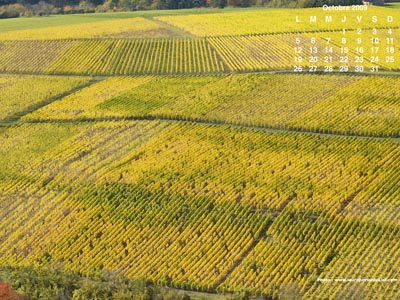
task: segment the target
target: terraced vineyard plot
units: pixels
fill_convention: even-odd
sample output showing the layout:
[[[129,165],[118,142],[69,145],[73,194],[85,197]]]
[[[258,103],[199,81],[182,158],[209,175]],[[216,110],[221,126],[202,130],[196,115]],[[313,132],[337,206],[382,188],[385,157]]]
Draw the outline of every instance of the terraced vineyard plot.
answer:
[[[280,208],[289,200],[299,209],[328,211],[334,216],[340,211],[345,200],[381,173],[390,174],[390,168],[386,168],[384,164],[390,162],[394,163],[400,154],[397,144],[374,140],[343,139],[338,137],[322,138],[299,134],[272,134],[264,131],[256,132],[249,130],[231,129],[227,127],[201,125],[186,125],[178,129],[171,130],[166,136],[147,144],[146,149],[137,153],[139,158],[125,163],[122,169],[115,170],[111,181],[120,180],[129,184],[142,180],[145,173],[154,180],[147,187],[150,191],[157,192],[161,190],[165,192],[178,191],[184,195],[210,194],[217,200],[227,197],[253,206],[259,209]],[[175,164],[181,166],[179,174],[172,175]],[[373,146],[381,157],[373,157]],[[177,147],[168,146],[171,141],[177,143]],[[201,174],[201,181],[196,180],[196,174]],[[314,149],[311,153],[305,149]],[[173,165],[169,165],[169,161],[174,161]]]
[[[295,37],[292,35],[285,34],[283,35],[237,36],[227,36],[210,38],[209,40],[211,44],[218,52],[231,71],[256,71],[273,69],[277,70],[288,69],[292,69],[293,63],[293,48],[295,41]]]
[[[385,165],[386,171],[375,178],[372,184],[365,189],[361,190],[357,194],[345,209],[344,212],[347,217],[352,218],[357,218],[361,219],[365,222],[370,222],[377,224],[381,224],[385,226],[399,226],[400,221],[398,217],[399,213],[399,200],[398,192],[400,188],[399,168],[398,163],[394,161],[386,166]]]
[[[90,119],[100,117],[114,117],[119,115],[113,114],[109,114],[94,110],[95,107],[106,100],[111,99],[135,87],[152,81],[152,77],[112,77],[80,90],[61,99],[52,103],[52,104],[41,108],[23,118],[23,120],[38,120],[42,121],[49,120],[69,120],[74,119],[78,120],[83,119]]]
[[[218,78],[211,76],[204,76],[202,77],[194,77],[162,78],[143,77],[133,78],[125,77],[109,79],[72,95],[34,112],[24,118],[24,120],[35,121],[47,121],[64,120],[104,118],[118,118],[130,116],[134,116],[145,117],[145,113],[131,114],[133,108],[137,112],[145,112],[150,113],[154,110],[156,105],[170,104],[181,95],[186,94],[191,94],[217,80]],[[119,95],[126,100],[119,104],[114,105],[119,99]],[[130,97],[128,101],[127,95],[138,95],[135,99]],[[155,83],[159,88],[153,89]],[[125,85],[121,89],[121,83]]]
[[[353,227],[353,232],[349,232],[344,239],[340,242],[335,255],[332,255],[332,260],[318,277],[328,279],[370,279],[370,281],[362,282],[336,282],[320,283],[313,286],[305,296],[309,299],[322,299],[328,295],[332,295],[334,299],[352,299],[355,292],[359,295],[363,295],[367,299],[385,299],[398,297],[399,286],[398,279],[398,270],[392,266],[399,264],[399,245],[396,243],[400,233],[398,226],[384,226],[377,224],[369,223],[369,226],[364,223],[358,230]]]
[[[16,115],[23,113],[28,113],[27,110],[32,109],[38,105],[43,104],[52,99],[82,85],[88,84],[91,78],[87,77],[67,77],[45,76],[26,76],[0,75],[0,87],[1,91],[0,96],[0,124],[10,119],[16,118]]]
[[[253,35],[213,37],[209,38],[211,45],[215,48],[230,70],[235,71],[288,70],[293,71],[295,66],[302,66],[305,73],[309,73],[309,66],[323,64],[327,66],[333,66],[336,72],[340,72],[340,66],[345,65],[349,66],[349,71],[354,72],[355,65],[360,65],[359,60],[355,57],[362,57],[365,71],[369,72],[371,66],[378,65],[381,70],[400,70],[400,45],[398,41],[400,37],[400,30],[394,30],[392,35],[388,35],[388,29],[379,29],[376,34],[372,34],[372,30],[363,30],[362,40],[364,41],[362,45],[357,44],[357,38],[360,38],[356,31],[348,31],[344,36],[342,32],[310,33]],[[295,56],[296,38],[301,39],[301,46],[304,51],[298,56],[302,58],[302,62],[295,62]],[[373,47],[378,47],[377,53],[371,53],[372,46],[370,41],[373,37],[381,41]],[[308,49],[315,46],[320,50],[317,54],[310,54]],[[358,55],[354,50],[361,45],[363,53]],[[393,45],[386,45],[386,38],[393,38]],[[318,63],[310,63],[310,56],[317,57]],[[332,49],[332,54],[324,52],[327,47]],[[347,39],[347,44],[342,44],[343,36]],[[348,53],[343,53],[343,47],[347,48]],[[388,57],[393,57],[393,62],[389,62]],[[318,72],[324,72],[324,68],[319,68]],[[313,37],[317,42],[311,43]],[[343,57],[347,57],[344,65]]]
[[[306,290],[308,285],[315,280],[318,274],[334,251],[336,243],[344,238],[346,234],[346,223],[321,213],[309,211],[297,211],[289,208],[283,211],[268,230],[263,238],[241,264],[227,279],[220,289],[229,289],[233,286],[243,289],[249,288],[250,281],[252,287],[266,294],[272,295],[278,291],[279,287],[283,287],[290,282],[296,282],[300,291]]]
[[[332,96],[314,106],[312,110],[300,114],[289,122],[289,126],[300,128],[318,128],[322,132],[330,132],[352,134],[361,134],[367,126],[372,129],[370,134],[379,135],[386,135],[399,136],[400,132],[400,113],[399,109],[400,101],[399,95],[400,80],[396,77],[365,77],[360,80],[342,89]],[[380,131],[375,125],[380,122],[379,127],[386,130]],[[318,120],[325,120],[323,126]]]
[[[167,118],[186,120],[200,120],[214,122],[222,122],[253,126],[263,126],[282,127],[300,112],[310,109],[323,98],[336,92],[347,85],[360,79],[356,77],[347,77],[329,76],[325,77],[286,75],[232,75],[230,76],[211,77],[207,83],[198,87],[193,83],[200,80],[196,78],[157,78],[155,82],[149,83],[99,105],[97,110],[106,111],[110,114],[114,113],[119,116]],[[163,88],[155,90],[150,87],[155,84]]]
[[[65,98],[26,116],[25,120],[29,120],[90,119],[106,117],[111,118],[154,118],[225,123],[249,126],[268,127],[301,131],[379,136],[399,136],[400,120],[400,80],[396,77],[373,77],[328,75],[324,76],[312,75],[258,75],[209,76],[200,78],[194,77],[163,77],[155,78],[148,82],[138,78],[139,85],[126,86],[126,92],[107,95],[98,99],[91,94],[84,93]],[[95,101],[85,101],[84,105],[77,103],[86,97]],[[111,89],[116,81],[110,80],[109,84]]]
[[[365,77],[360,80],[342,89],[332,96],[314,106],[313,109],[300,114],[289,122],[289,126],[300,128],[319,128],[319,131],[326,132],[353,134],[362,134],[368,127],[373,135],[383,135],[400,136],[400,125],[399,121],[400,113],[400,95],[399,91],[400,85],[400,79],[397,77]],[[320,120],[324,120],[324,125],[320,124]]]
[[[0,72],[25,73],[33,73],[40,74],[45,73],[46,69],[64,53],[71,45],[71,41],[64,40],[62,41],[12,41],[0,42]]]
[[[373,6],[369,7],[367,11],[325,11],[320,8],[302,9],[287,9],[247,11],[215,14],[204,14],[181,16],[165,16],[155,17],[157,19],[177,27],[197,36],[206,37],[214,36],[258,34],[271,33],[280,33],[342,30],[343,26],[348,29],[363,28],[372,28],[376,26],[372,21],[372,16],[377,16],[380,21],[379,23],[380,27],[399,26],[395,21],[388,23],[386,19],[388,15],[394,16],[394,20],[399,20],[400,15],[399,11],[390,9]],[[317,24],[308,22],[309,16],[317,16]],[[325,22],[325,15],[332,16],[332,22]],[[341,21],[343,16],[347,16],[348,19],[344,26]],[[356,16],[362,14],[363,18],[361,22],[357,20]],[[300,18],[300,23],[296,23],[296,16]]]
[[[244,286],[271,295],[275,289],[285,285],[286,278],[295,279],[304,292],[335,251],[341,251],[341,241],[345,241],[352,228],[361,226],[356,216],[344,219],[338,214],[352,193],[373,184],[373,178],[388,171],[380,166],[400,159],[399,145],[393,141],[337,137],[319,137],[303,134],[273,133],[227,127],[154,121],[97,123],[92,125],[26,124],[17,129],[11,128],[1,131],[1,141],[7,150],[18,138],[10,140],[9,135],[24,135],[24,127],[36,137],[25,151],[32,153],[30,160],[19,166],[19,175],[0,182],[2,211],[0,238],[4,247],[1,251],[0,265],[23,265],[45,260],[63,261],[66,267],[86,274],[95,268],[120,269],[130,277],[144,277],[162,283],[171,283],[177,287],[209,290],[223,283],[219,288],[240,289]],[[48,149],[44,152],[40,141],[52,129],[64,134],[64,140],[47,143]],[[261,267],[272,252],[275,256],[275,266]],[[299,251],[290,256],[286,247],[296,249],[293,244],[304,246],[304,253]],[[12,153],[6,150],[3,165]],[[272,246],[265,245],[272,237],[275,241]],[[372,225],[366,225],[367,231],[373,229]],[[378,249],[383,256],[388,253]]]
[[[79,133],[79,131],[83,126],[71,124],[66,124],[62,126],[57,126],[50,124],[41,124],[39,125],[20,125],[12,127],[0,127],[0,133],[2,145],[0,149],[0,173],[1,183],[0,194],[3,195],[9,190],[4,187],[15,185],[20,180],[24,182],[27,186],[35,182],[37,178],[33,177],[23,177],[21,171],[39,156],[43,155],[49,150],[70,137]],[[2,208],[6,208],[8,204],[0,203]],[[0,213],[5,213],[8,211],[1,209]],[[4,217],[4,215],[0,215],[0,219]],[[9,199],[13,201],[16,199]]]
[[[172,39],[131,39],[80,40],[46,41],[24,41],[0,43],[0,70],[8,72],[93,75],[119,75],[142,74],[180,74],[219,73],[225,70],[224,65],[210,45],[205,39],[174,38]]]
[[[218,204],[204,196],[201,202],[192,197],[153,195],[146,190],[144,185],[107,184],[103,186],[101,173],[109,171],[109,162],[116,163],[146,139],[146,134],[155,134],[153,138],[157,140],[157,135],[167,124],[158,124],[154,122],[140,124],[114,123],[112,128],[105,124],[83,129],[81,134],[70,140],[68,153],[64,152],[65,143],[53,150],[53,159],[39,158],[25,169],[25,174],[33,172],[38,178],[37,184],[24,189],[24,194],[37,204],[27,209],[23,203],[16,203],[19,215],[17,219],[2,218],[3,238],[7,237],[3,244],[8,248],[19,249],[20,245],[27,251],[17,252],[2,251],[2,262],[7,261],[18,264],[31,261],[42,256],[49,243],[55,247],[51,254],[54,260],[63,259],[70,268],[85,273],[101,265],[113,269],[122,267],[126,272],[135,277],[145,275],[152,279],[172,278],[176,286],[189,284],[191,279],[198,287],[205,284],[215,276],[215,272],[223,272],[228,265],[224,262],[238,256],[245,240],[250,241],[257,231],[268,219],[261,214],[252,212],[250,208],[241,208],[235,203]],[[84,250],[85,254],[80,258],[75,256],[75,247],[81,242],[74,237],[82,229],[79,224],[88,228],[87,237],[93,238],[93,252]],[[25,230],[34,231],[36,236],[26,236],[21,239],[12,233],[15,223],[24,224]],[[2,194],[2,204],[19,193],[19,187],[23,182],[19,180],[16,185],[5,188],[9,192]],[[190,270],[193,255],[202,255],[201,266]],[[34,222],[41,216],[53,224],[50,228]],[[93,220],[94,215],[110,216],[110,223],[104,224],[101,219]],[[117,229],[122,231],[120,243],[113,232]],[[60,150],[69,158],[65,161],[59,160]],[[66,179],[76,191],[71,194],[68,190]],[[170,235],[165,235],[165,224],[169,224]],[[80,159],[82,151],[89,151],[84,160]],[[39,235],[47,240],[43,245],[37,238]],[[207,212],[211,221],[205,222],[204,217]],[[120,245],[123,252],[123,258],[118,256]],[[114,199],[108,205],[104,197]],[[173,256],[168,260],[164,260],[168,252]],[[61,231],[67,233],[59,241]],[[71,251],[66,252],[64,247],[68,244]],[[225,260],[219,255],[222,250],[225,254]],[[229,236],[232,230],[240,234]],[[197,272],[199,267],[204,271],[202,275]],[[115,259],[107,260],[107,253]],[[160,262],[153,259],[158,252],[157,260],[163,258]],[[176,210],[183,205],[187,210]],[[30,222],[25,218],[36,216]],[[176,251],[182,251],[181,255],[175,256]],[[114,200],[118,202],[117,214]],[[78,215],[79,225],[74,221]],[[67,216],[65,205],[70,211]],[[204,247],[197,247],[201,241]],[[232,247],[236,250],[229,254]],[[238,218],[230,217],[234,213]],[[187,274],[181,272],[184,267]],[[46,181],[45,187],[40,185]],[[109,153],[111,146],[114,151]],[[194,236],[200,239],[194,241]],[[73,264],[68,263],[73,258]],[[66,190],[59,190],[64,186]]]
[[[124,40],[83,41],[77,42],[46,71],[51,73],[90,74],[104,74],[117,75],[140,74],[166,74],[223,72],[224,67],[218,58],[216,53],[204,39],[176,38],[172,39]]]
[[[134,37],[146,35],[146,33],[164,28],[159,23],[140,17],[135,17],[137,18],[121,19],[76,24],[55,26],[50,27],[0,32],[0,41],[11,40],[40,40],[82,38],[97,38],[123,34]]]
[[[338,217],[332,218],[320,213],[313,212],[297,211],[287,209],[279,216],[266,233],[266,235],[235,271],[231,275],[220,289],[225,289],[235,287],[241,289],[256,288],[266,294],[272,295],[281,289],[291,285],[289,282],[296,282],[300,294],[305,294],[304,298],[313,300],[330,299],[354,299],[362,295],[367,299],[379,299],[396,298],[399,286],[398,282],[383,281],[384,279],[397,278],[398,271],[396,267],[399,263],[398,246],[397,240],[400,234],[397,226],[388,227],[367,223],[345,221]],[[378,279],[382,282],[335,282],[335,279]],[[332,280],[332,282],[318,282],[318,278]]]

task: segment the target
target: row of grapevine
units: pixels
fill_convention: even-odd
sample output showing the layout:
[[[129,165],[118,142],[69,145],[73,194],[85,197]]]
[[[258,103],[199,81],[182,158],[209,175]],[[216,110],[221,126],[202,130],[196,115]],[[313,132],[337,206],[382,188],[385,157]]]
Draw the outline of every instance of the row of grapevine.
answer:
[[[285,74],[286,75],[258,74],[251,75],[238,74],[231,75],[192,77],[154,77],[149,83],[147,78],[123,79],[128,84],[118,93],[101,92],[105,89],[118,89],[117,82],[122,79],[109,80],[64,98],[26,116],[23,120],[36,121],[46,121],[105,118],[154,118],[223,123],[325,133],[335,133],[353,135],[386,136],[399,136],[400,120],[400,79],[396,77],[377,77],[328,75],[324,76]],[[102,94],[101,98],[95,95]],[[88,98],[92,101],[84,100]],[[155,84],[158,88],[154,89]]]
[[[293,133],[277,133],[223,126],[166,121],[125,121],[75,124],[27,124],[0,130],[2,149],[0,164],[4,172],[0,186],[0,237],[3,246],[0,252],[0,265],[25,265],[43,261],[63,262],[67,268],[86,274],[96,269],[120,269],[130,277],[144,277],[154,281],[179,287],[206,290],[213,289],[228,274],[227,280],[218,288],[232,290],[244,288],[270,295],[290,281],[296,281],[302,293],[307,293],[316,278],[331,262],[336,264],[335,255],[357,247],[346,244],[348,235],[379,230],[361,216],[348,214],[346,209],[361,190],[372,192],[381,186],[374,178],[386,178],[393,187],[398,183],[398,171],[395,167],[400,155],[398,143],[392,140],[351,138],[334,136],[326,137]],[[374,196],[377,202],[392,204],[393,192],[389,189]],[[378,211],[370,211],[370,217],[385,225],[385,215]],[[363,252],[354,251],[354,256],[349,256],[349,266],[362,258]],[[390,253],[382,248],[375,247],[383,260]],[[19,144],[22,149],[14,152],[8,150]],[[32,137],[29,143],[19,136],[28,135]],[[394,256],[392,266],[398,266],[398,257]],[[387,224],[384,232],[392,230],[393,225]],[[231,267],[244,258],[236,269]],[[364,247],[374,242],[366,240]],[[15,170],[8,177],[7,170]],[[383,270],[381,274],[393,275]],[[392,239],[399,238],[395,232]]]

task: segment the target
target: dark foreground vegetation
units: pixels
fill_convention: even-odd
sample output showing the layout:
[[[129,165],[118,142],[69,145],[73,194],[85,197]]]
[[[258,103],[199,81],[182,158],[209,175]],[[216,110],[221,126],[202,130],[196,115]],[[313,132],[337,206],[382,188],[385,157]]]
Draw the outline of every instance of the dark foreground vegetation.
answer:
[[[108,271],[103,271],[93,272],[90,277],[83,277],[76,273],[64,270],[61,266],[46,266],[41,268],[25,267],[11,270],[8,280],[11,284],[1,284],[4,286],[1,300],[67,300],[71,299],[76,300],[91,300],[95,299],[100,300],[130,300],[134,299],[143,300],[190,300],[189,296],[183,293],[170,291],[165,291],[143,280],[131,280],[126,278],[118,272]]]
[[[191,300],[190,294],[195,294],[194,300],[200,299],[209,300],[219,299],[228,300],[250,300],[249,293],[245,292],[233,295],[218,295],[208,297],[206,293],[193,293],[166,287],[158,286],[144,280],[136,280],[128,279],[119,272],[106,270],[93,272],[90,276],[85,276],[63,269],[62,265],[46,265],[41,267],[23,267],[14,269],[6,272],[8,276],[0,276],[0,296],[0,300],[109,300]],[[3,280],[7,280],[7,283],[1,282]]]

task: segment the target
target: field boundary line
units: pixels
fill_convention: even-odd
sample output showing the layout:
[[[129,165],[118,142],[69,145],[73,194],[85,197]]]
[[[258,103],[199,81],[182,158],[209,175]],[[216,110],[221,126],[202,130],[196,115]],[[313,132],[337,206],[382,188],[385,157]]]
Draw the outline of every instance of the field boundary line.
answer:
[[[339,29],[333,29],[315,30],[293,31],[286,31],[266,32],[252,33],[230,34],[215,35],[203,36],[195,36],[196,37],[213,38],[226,37],[239,37],[260,36],[264,36],[269,35],[267,36],[278,35],[304,34],[311,33],[317,33],[336,32],[340,32],[344,29],[341,28],[337,28]],[[375,28],[378,29],[386,29],[390,27],[384,26],[379,26],[377,27],[365,27],[362,29],[367,30],[371,30]],[[346,31],[355,31],[358,29],[356,28],[347,28]],[[394,29],[399,29],[400,27],[400,26],[395,26],[390,28]]]
[[[325,136],[334,136],[352,138],[378,139],[395,140],[400,140],[400,133],[396,135],[390,135],[386,136],[380,135],[343,133],[337,132],[321,132],[304,129],[288,128],[273,126],[260,126],[234,123],[222,121],[213,121],[197,119],[171,118],[160,117],[149,115],[150,116],[138,117],[133,116],[125,117],[116,116],[114,117],[82,118],[70,119],[66,119],[24,120],[20,122],[27,123],[75,123],[80,122],[84,123],[99,122],[108,122],[131,121],[151,121],[155,120],[173,122],[177,122],[197,124],[203,124],[213,126],[219,126],[224,125],[236,128],[240,128],[278,132],[287,132],[309,134]]]
[[[9,70],[5,71],[0,71],[0,75],[37,75],[60,76],[74,76],[97,77],[102,77],[106,78],[115,77],[141,77],[146,76],[169,77],[186,77],[209,76],[234,75],[237,74],[249,75],[254,74],[288,74],[301,76],[302,75],[312,75],[327,76],[331,75],[350,76],[364,76],[387,77],[400,77],[400,70],[391,70],[383,69],[378,72],[341,72],[337,71],[327,72],[320,71],[312,72],[294,72],[291,68],[283,69],[268,69],[253,71],[246,70],[240,71],[232,71],[228,66],[224,71],[216,72],[208,72],[176,73],[170,74],[172,73],[132,73],[124,75],[103,74],[75,73],[51,72],[45,72],[13,71]],[[212,49],[217,52],[217,57],[220,58],[218,53],[213,46]],[[222,62],[225,67],[225,61]],[[210,47],[211,43],[209,43]]]

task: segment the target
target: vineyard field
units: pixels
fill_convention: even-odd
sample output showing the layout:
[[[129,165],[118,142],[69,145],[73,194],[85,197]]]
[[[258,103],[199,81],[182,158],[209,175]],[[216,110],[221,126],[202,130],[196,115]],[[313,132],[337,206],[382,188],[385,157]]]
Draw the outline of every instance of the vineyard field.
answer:
[[[155,17],[155,19],[171,24],[196,36],[204,37],[217,36],[248,35],[271,33],[313,32],[342,30],[343,26],[341,20],[344,14],[347,16],[348,20],[345,25],[345,29],[368,28],[372,28],[376,26],[372,21],[372,16],[376,16],[385,21],[388,14],[398,18],[400,15],[399,11],[390,9],[373,6],[362,13],[363,17],[362,22],[358,22],[356,16],[360,14],[360,11],[350,10],[345,12],[341,11],[332,11],[326,12],[320,8],[298,9],[287,9],[232,12],[220,14],[212,14],[206,15],[202,14],[186,16],[163,16]],[[390,24],[380,22],[379,27],[384,28],[394,26],[398,27],[398,24]],[[316,16],[319,23],[311,23],[306,19],[310,16]],[[324,21],[327,14],[331,16],[333,21],[328,23]],[[299,18],[300,22],[295,22],[297,15]]]
[[[0,71],[4,73],[22,73],[43,74],[48,67],[71,45],[71,42],[64,40],[58,41],[18,41],[0,42]]]
[[[180,289],[178,300],[191,300],[185,293],[198,294],[193,300],[249,300],[398,300],[400,296],[400,24],[400,10],[370,5],[366,11],[346,11],[348,23],[337,21],[344,11],[325,11],[320,8],[301,9],[249,8],[208,8],[83,14],[0,20],[0,272],[11,273],[6,279],[15,291],[27,297],[25,284],[11,275],[28,267],[65,273],[84,287],[96,288],[99,280],[107,289],[112,280],[143,287],[142,300],[176,299],[169,292]],[[60,299],[127,300],[124,290],[98,297],[60,290],[58,284],[45,282],[45,290],[35,292],[39,299],[51,294],[52,288]],[[296,16],[303,20],[315,15],[319,22],[295,22]],[[326,14],[332,15],[334,22],[323,22]],[[386,15],[391,15],[396,22],[387,22]],[[372,16],[377,16],[379,23],[371,22]],[[27,277],[26,282],[39,282]]]
[[[257,286],[264,289],[264,293],[272,294],[279,282],[286,278],[290,278],[297,283],[297,287],[304,292],[307,299],[356,299],[361,295],[367,299],[387,299],[388,295],[395,298],[398,290],[397,284],[377,282],[367,283],[321,282],[314,282],[310,290],[310,280],[340,278],[380,278],[378,274],[386,274],[385,278],[395,278],[398,272],[392,267],[399,262],[398,248],[393,241],[394,236],[399,236],[398,227],[375,225],[368,225],[368,223],[350,222],[320,214],[287,210],[280,215],[267,232],[267,237],[261,241],[227,280],[225,288],[234,285],[238,285],[242,288],[249,288],[246,282],[253,281],[252,287]],[[286,268],[283,264],[291,266]]]
[[[220,73],[225,71],[225,66],[216,52],[205,39],[179,38],[171,39],[124,39],[84,40],[30,41],[13,41],[0,43],[0,69],[4,72],[73,75],[130,75],[153,74],[187,74]]]
[[[133,83],[130,87],[128,83],[125,91],[116,86],[114,88],[122,93],[109,95],[102,93],[107,96],[93,102],[83,100],[87,98],[96,99],[92,96],[88,97],[86,90],[79,91],[74,95],[68,96],[28,115],[23,119],[29,121],[47,121],[107,118],[111,119],[120,118],[157,118],[230,124],[314,132],[374,136],[400,136],[400,80],[396,77],[376,77],[327,75],[318,77],[311,75],[269,75],[240,75],[197,77],[162,77],[142,80],[139,76],[140,85],[136,85],[136,79],[122,79]],[[101,92],[100,86],[111,87],[116,81],[112,80],[86,89]],[[154,89],[154,84],[160,88]]]
[[[383,175],[398,161],[400,154],[398,144],[389,140],[365,140],[343,137],[316,137],[312,135],[292,133],[273,133],[261,130],[235,129],[228,126],[178,123],[167,121],[140,121],[136,122],[100,122],[94,125],[46,124],[29,124],[3,130],[0,140],[7,150],[14,141],[10,136],[24,135],[27,129],[39,143],[27,145],[32,158],[19,167],[20,173],[1,181],[1,238],[3,246],[1,265],[25,265],[44,260],[61,261],[70,269],[85,273],[97,267],[123,270],[128,277],[144,276],[156,282],[164,283],[171,282],[175,287],[209,290],[214,288],[233,290],[241,288],[244,280],[254,289],[267,294],[286,283],[285,278],[297,278],[301,289],[305,292],[332,252],[332,246],[340,253],[353,234],[351,228],[365,226],[368,232],[391,229],[393,225],[371,225],[354,216],[341,214],[344,200],[364,187],[377,184],[372,178]],[[63,136],[65,140],[49,141],[45,152],[40,142],[50,131],[57,132],[55,138]],[[247,251],[251,252],[234,273],[229,271],[235,263],[241,263],[240,255]],[[282,265],[271,265],[265,260],[273,254]],[[290,272],[273,277],[273,267]],[[303,245],[306,240],[308,245],[296,253],[292,243]],[[393,248],[376,248],[382,257]],[[371,234],[364,247],[372,246],[374,240]],[[6,157],[11,154],[6,150],[2,164],[10,164]],[[393,256],[391,266],[399,264],[399,257]],[[381,271],[390,276],[395,270],[386,268]],[[289,244],[294,254],[287,261]],[[320,228],[320,233],[311,231],[306,228]],[[395,231],[391,236],[395,241],[399,232]],[[394,295],[398,286],[394,285],[390,293]],[[391,184],[397,184],[396,177],[392,177]]]
[[[28,121],[63,120],[82,120],[103,117],[107,117],[107,114],[98,113],[94,112],[91,114],[92,109],[107,100],[112,99],[125,92],[133,89],[136,87],[151,81],[152,77],[111,77],[89,86],[76,92],[51,103],[51,104],[43,107],[24,117],[23,120]],[[108,117],[115,117],[119,115],[108,115]]]
[[[203,39],[179,38],[172,39],[124,40],[79,41],[75,41],[67,51],[46,70],[48,73],[76,74],[117,75],[142,74],[162,74],[205,73],[220,72],[224,71],[224,66],[218,57],[216,52],[212,49],[207,41]]]
[[[8,41],[0,42],[0,70],[4,72],[44,74],[105,75],[179,74],[255,72],[283,70],[292,71],[295,64],[293,50],[296,45],[296,38],[301,39],[305,49],[312,46],[310,41],[314,37],[319,48],[332,47],[333,51],[331,66],[338,69],[340,65],[340,52],[342,33],[338,32],[322,33],[248,35],[242,36],[224,36],[205,38],[174,37],[166,38],[130,39],[126,38],[102,39],[80,39],[17,41]],[[400,49],[397,43],[394,47],[393,62],[385,62],[386,55],[383,51],[377,56],[378,62],[371,63],[370,57],[365,57],[365,68],[369,69],[372,65],[378,65],[381,70],[393,71],[400,70]],[[372,35],[371,30],[365,30],[364,34],[384,41],[388,37],[386,29],[380,29],[377,35]],[[348,65],[351,70],[356,64],[357,53],[350,51]],[[352,41],[356,39],[357,35],[356,31],[349,31],[346,36]],[[309,62],[306,57],[303,62],[297,64],[308,70]],[[326,59],[327,54],[321,52],[316,55],[319,61]],[[347,47],[355,50],[356,44],[347,43]],[[400,36],[396,33],[392,37],[398,41]],[[327,35],[331,39],[327,43]]]
[[[67,77],[45,76],[18,76],[0,75],[0,86],[1,90],[0,97],[0,124],[12,118],[21,113],[28,113],[30,109],[34,109],[37,105],[44,104],[53,98],[60,97],[65,93],[75,88],[78,88],[89,83],[90,77]]]
[[[340,63],[341,51],[341,47],[345,46],[349,49],[347,65],[354,73],[354,66],[358,64],[356,58],[359,55],[353,50],[357,48],[357,39],[360,35],[354,30],[346,32],[345,38],[349,41],[344,45],[341,40],[344,36],[342,32],[325,32],[309,33],[305,32],[294,34],[274,34],[209,37],[210,43],[217,51],[222,59],[231,71],[245,72],[249,72],[271,70],[294,70],[293,65],[302,66],[305,71],[309,71],[308,67],[314,64],[309,61],[310,56],[315,56],[319,62],[333,61],[330,63],[324,63],[335,68],[337,73],[342,64]],[[366,29],[363,32],[363,41],[369,41],[373,38],[379,39],[382,42],[378,45],[382,50],[376,55],[365,55],[364,68],[369,70],[372,65],[378,65],[381,70],[387,70],[396,71],[400,70],[400,46],[396,43],[394,46],[393,62],[386,62],[387,53],[384,46],[385,40],[389,37],[388,29],[378,29],[376,34],[372,34],[372,30]],[[299,39],[304,50],[314,46],[320,49],[332,48],[333,54],[326,53],[321,50],[318,54],[305,56],[303,61],[295,63],[294,56],[294,50],[296,46],[296,39]],[[395,31],[393,37],[397,42],[400,38],[399,31]],[[371,62],[371,56],[377,61]],[[315,43],[311,43],[311,39],[315,39]],[[320,69],[319,72],[325,72]]]

